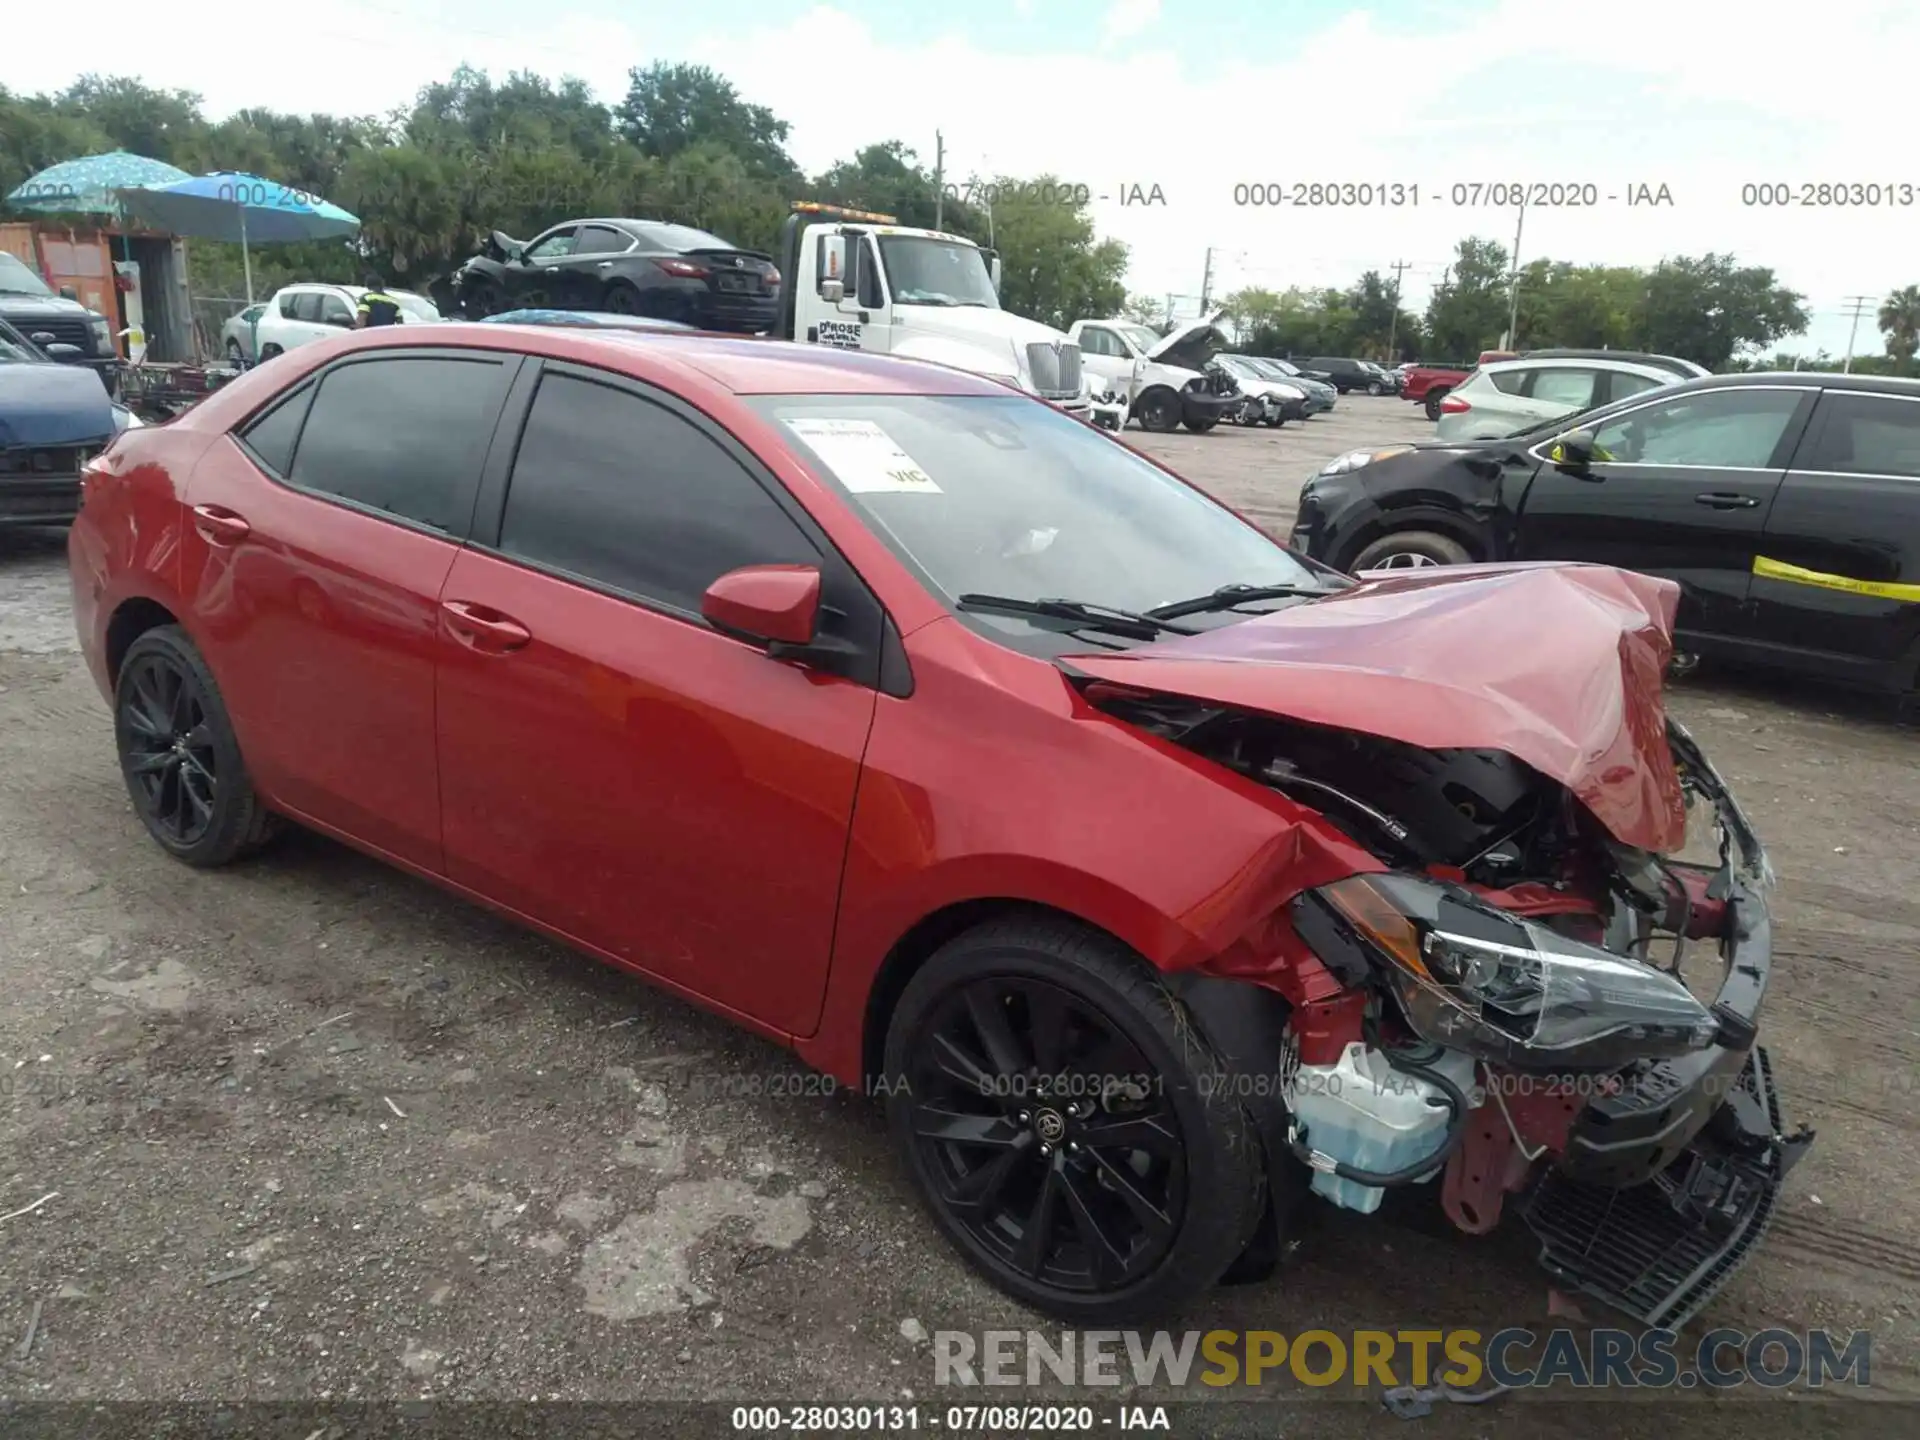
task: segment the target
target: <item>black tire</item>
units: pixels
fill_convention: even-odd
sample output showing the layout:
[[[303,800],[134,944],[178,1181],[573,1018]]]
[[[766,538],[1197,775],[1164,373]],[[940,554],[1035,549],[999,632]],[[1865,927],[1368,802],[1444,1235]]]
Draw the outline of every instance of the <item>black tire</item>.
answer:
[[[1155,433],[1169,433],[1178,429],[1181,421],[1181,406],[1178,396],[1167,388],[1158,388],[1145,393],[1136,408],[1135,414],[1144,430]]]
[[[1472,563],[1474,557],[1466,546],[1449,536],[1431,530],[1398,530],[1378,537],[1362,548],[1348,569],[1354,571],[1379,568],[1392,569],[1409,569]]]
[[[478,320],[504,312],[506,308],[504,291],[494,282],[487,280],[474,280],[466,286],[461,297],[461,309],[466,318]]]
[[[216,682],[196,647],[178,626],[166,625],[142,633],[129,647],[116,678],[114,707],[116,745],[132,806],[153,838],[173,856],[200,869],[221,866],[263,843],[270,835],[273,818],[255,793]]]
[[[1440,418],[1442,401],[1449,392],[1451,387],[1439,386],[1428,390],[1424,397],[1424,410],[1428,419],[1436,421]]]
[[[227,343],[227,357],[231,365],[235,368],[240,368],[244,363],[244,353],[237,339],[230,338]]]
[[[632,285],[622,282],[615,282],[608,287],[605,293],[604,302],[606,310],[611,313],[623,315],[636,315],[640,313],[640,294]]]
[[[891,1017],[886,1044],[887,1109],[891,1138],[936,1222],[966,1260],[997,1287],[1036,1309],[1076,1325],[1164,1318],[1216,1282],[1253,1236],[1264,1197],[1259,1141],[1243,1106],[1206,1078],[1221,1074],[1220,1061],[1178,1001],[1150,968],[1118,942],[1065,920],[1022,918],[988,923],[951,940],[912,978]]]
[[[1206,433],[1215,428],[1218,423],[1218,419],[1197,419],[1189,418],[1184,421],[1187,430],[1196,433]]]
[[[1384,393],[1384,388],[1381,382],[1377,381],[1371,381],[1367,386],[1367,394],[1374,396],[1378,396]]]
[[[264,361],[277,357],[284,353],[279,345],[269,343],[261,348],[260,359]]]

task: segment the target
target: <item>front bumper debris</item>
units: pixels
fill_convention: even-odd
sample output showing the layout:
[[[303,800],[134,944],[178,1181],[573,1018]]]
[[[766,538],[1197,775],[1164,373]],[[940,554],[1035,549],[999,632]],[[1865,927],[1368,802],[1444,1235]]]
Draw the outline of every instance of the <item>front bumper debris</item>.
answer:
[[[1576,1179],[1563,1171],[1548,1171],[1525,1205],[1522,1216],[1542,1245],[1540,1261],[1562,1287],[1585,1292],[1650,1327],[1678,1329],[1699,1313],[1757,1248],[1773,1218],[1783,1178],[1811,1144],[1811,1132],[1783,1135],[1779,1100],[1764,1047],[1751,1050],[1736,1084],[1705,1129],[1649,1183],[1621,1189]]]

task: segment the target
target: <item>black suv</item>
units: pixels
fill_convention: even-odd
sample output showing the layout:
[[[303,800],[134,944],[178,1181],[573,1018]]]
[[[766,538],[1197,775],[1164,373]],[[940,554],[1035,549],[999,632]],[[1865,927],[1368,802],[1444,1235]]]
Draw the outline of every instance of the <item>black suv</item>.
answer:
[[[1684,652],[1794,670],[1871,688],[1914,689],[1920,670],[1920,382],[1849,374],[1787,372],[1711,376],[1650,390],[1501,439],[1425,443],[1350,452],[1328,463],[1302,490],[1292,547],[1343,570],[1388,570],[1467,562],[1570,561],[1598,563],[1670,578],[1679,584],[1676,642]]]
[[[1314,357],[1297,363],[1303,370],[1324,374],[1327,383],[1333,384],[1342,395],[1356,389],[1373,394],[1387,393],[1392,388],[1392,383],[1383,372],[1368,363],[1357,359],[1333,357]]]
[[[737,247],[712,234],[678,224],[645,219],[605,218],[565,221],[525,243],[495,231],[481,253],[468,260],[452,281],[457,310],[468,318],[481,318],[507,309],[530,308],[608,312],[670,320],[714,331],[762,333],[776,321],[781,275],[771,256]]]
[[[111,322],[73,299],[56,294],[33,269],[10,253],[0,252],[0,316],[49,357],[61,363],[83,364],[95,370],[110,395],[115,392],[119,363]]]

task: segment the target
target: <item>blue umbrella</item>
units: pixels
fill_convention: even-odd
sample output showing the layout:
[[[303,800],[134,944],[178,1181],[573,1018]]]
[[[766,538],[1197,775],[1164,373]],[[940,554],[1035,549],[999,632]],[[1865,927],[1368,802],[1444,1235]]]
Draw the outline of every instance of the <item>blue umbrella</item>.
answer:
[[[6,195],[6,204],[15,209],[57,213],[120,214],[122,207],[117,191],[127,188],[171,185],[191,178],[188,173],[164,162],[120,150],[61,162],[36,173]]]
[[[119,192],[129,212],[157,227],[179,235],[239,243],[242,247],[249,304],[254,300],[249,249],[251,243],[287,243],[351,236],[360,229],[357,217],[315,195],[283,183],[240,172],[221,171],[154,188],[132,187]]]

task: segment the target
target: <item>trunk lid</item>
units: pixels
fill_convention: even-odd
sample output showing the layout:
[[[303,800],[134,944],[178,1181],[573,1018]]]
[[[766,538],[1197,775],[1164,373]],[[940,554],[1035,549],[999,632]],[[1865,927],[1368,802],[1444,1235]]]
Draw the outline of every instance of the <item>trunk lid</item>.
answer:
[[[1541,563],[1444,567],[1370,579],[1347,592],[1192,636],[1175,637],[1122,653],[1067,657],[1068,671],[1103,681],[1387,738],[1430,749],[1485,749],[1505,752],[1568,788],[1620,842],[1661,853],[1682,847],[1687,821],[1679,777],[1667,741],[1662,685],[1680,588],[1671,581],[1598,566]]]

